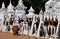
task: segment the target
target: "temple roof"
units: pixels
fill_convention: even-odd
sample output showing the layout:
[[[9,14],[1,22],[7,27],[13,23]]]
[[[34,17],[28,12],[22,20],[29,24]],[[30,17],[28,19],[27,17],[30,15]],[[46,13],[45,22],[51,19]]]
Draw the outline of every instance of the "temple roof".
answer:
[[[14,9],[13,11],[14,7],[11,2],[11,0],[10,1],[10,3],[8,7],[7,8],[7,12],[14,12]]]
[[[60,6],[60,2],[58,2],[55,4],[56,5],[54,6],[59,8]]]
[[[16,7],[17,10],[23,10],[28,8],[26,7],[25,7],[22,0],[19,0],[18,3],[18,5]]]
[[[28,17],[32,17],[31,18],[35,15],[34,12],[34,8],[33,10],[32,5],[28,11],[29,11]]]
[[[57,2],[54,7],[55,9],[55,13],[60,13],[60,2]]]
[[[55,2],[56,1],[50,0],[49,1],[45,3],[45,4],[49,6],[53,6]]]

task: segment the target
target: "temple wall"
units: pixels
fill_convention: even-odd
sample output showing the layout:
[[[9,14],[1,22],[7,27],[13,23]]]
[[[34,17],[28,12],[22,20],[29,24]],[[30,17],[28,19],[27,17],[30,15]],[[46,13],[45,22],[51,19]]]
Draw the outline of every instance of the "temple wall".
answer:
[[[4,16],[3,12],[0,12],[0,21],[3,21],[4,20]]]

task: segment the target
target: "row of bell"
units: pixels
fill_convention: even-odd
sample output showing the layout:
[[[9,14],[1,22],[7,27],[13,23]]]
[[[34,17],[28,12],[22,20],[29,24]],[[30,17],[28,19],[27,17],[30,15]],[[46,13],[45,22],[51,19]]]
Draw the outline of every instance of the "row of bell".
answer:
[[[54,26],[56,27],[58,23],[58,19],[56,17],[55,20],[54,20],[53,16],[51,20],[49,16],[49,19],[47,21],[47,18],[45,18],[44,25],[47,26],[49,25]]]

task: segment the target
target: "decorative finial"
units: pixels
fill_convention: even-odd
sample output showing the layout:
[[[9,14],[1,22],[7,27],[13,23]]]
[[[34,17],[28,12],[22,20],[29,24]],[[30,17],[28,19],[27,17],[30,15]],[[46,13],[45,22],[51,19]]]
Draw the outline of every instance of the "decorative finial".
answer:
[[[11,4],[11,0],[10,1],[10,6]]]
[[[5,8],[5,5],[3,1],[2,6],[2,8]]]
[[[23,3],[23,1],[21,0],[19,0],[19,3]]]
[[[30,12],[34,12],[34,8],[33,10],[32,5],[28,11]]]
[[[39,14],[43,14],[42,8]]]

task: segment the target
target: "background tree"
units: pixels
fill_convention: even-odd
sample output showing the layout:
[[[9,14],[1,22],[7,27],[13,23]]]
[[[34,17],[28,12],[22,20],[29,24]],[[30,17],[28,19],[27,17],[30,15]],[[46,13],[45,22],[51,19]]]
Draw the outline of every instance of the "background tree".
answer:
[[[35,11],[35,13],[37,13],[38,14],[41,9],[44,11],[45,11],[45,3],[49,0],[23,0],[23,4],[27,7],[26,13],[27,11],[27,14],[30,7],[31,5]],[[0,9],[3,1],[5,4],[6,9],[8,5],[9,5],[10,1],[10,0],[0,0]],[[11,3],[12,1],[12,5],[16,7],[18,3],[19,0],[12,0]]]
[[[27,8],[29,9],[31,5],[34,9],[36,14],[37,13],[38,14],[42,8],[43,11],[45,11],[45,3],[49,0],[22,0],[24,1],[24,5],[29,7]]]

